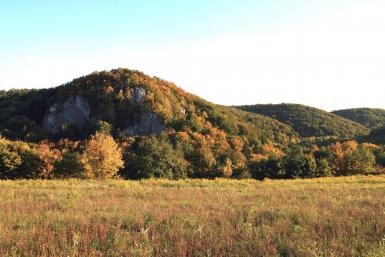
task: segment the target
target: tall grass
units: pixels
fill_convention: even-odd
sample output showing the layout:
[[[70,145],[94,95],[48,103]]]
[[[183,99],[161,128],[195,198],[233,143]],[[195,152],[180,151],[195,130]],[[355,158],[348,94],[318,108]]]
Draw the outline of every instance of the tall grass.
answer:
[[[269,181],[260,182],[252,180],[182,180],[178,181],[158,180],[130,181],[112,180],[102,181],[80,180],[46,181],[0,181],[0,256],[305,256],[385,256],[385,176],[369,177],[358,176],[342,178],[326,178],[309,180]]]

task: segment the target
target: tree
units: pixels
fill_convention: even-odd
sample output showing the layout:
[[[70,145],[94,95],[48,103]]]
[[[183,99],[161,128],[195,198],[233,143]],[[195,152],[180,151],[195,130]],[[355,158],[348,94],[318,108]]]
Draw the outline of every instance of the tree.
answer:
[[[27,144],[19,141],[10,141],[0,137],[0,178],[9,179],[15,179],[24,178],[29,179],[34,178],[38,178],[43,165],[36,151]]]
[[[372,146],[364,144],[359,144],[354,141],[343,142],[342,144],[338,142],[334,144],[329,147],[332,154],[331,163],[334,171],[336,175],[343,176],[349,175],[362,174],[367,173],[373,171],[376,161],[376,157],[373,153]]]
[[[223,166],[218,169],[219,175],[227,178],[231,177],[233,174],[233,169],[231,160],[228,158],[226,158],[225,163]]]
[[[263,159],[258,162],[255,166],[252,172],[252,177],[256,179],[262,180],[265,178],[270,178],[279,179],[284,178],[285,174],[284,167],[283,159],[273,156],[272,156],[267,159]]]
[[[323,177],[332,176],[333,174],[332,169],[331,169],[328,161],[326,160],[328,159],[316,159],[316,163],[317,165],[316,170],[313,176],[314,177]]]
[[[63,158],[55,163],[53,168],[52,177],[57,178],[84,178],[86,175],[86,171],[84,165],[82,161],[82,156],[78,153],[70,151],[68,151],[63,154]]]
[[[42,178],[48,178],[53,170],[54,168],[54,163],[60,159],[62,158],[61,154],[59,150],[55,148],[53,144],[46,142],[42,142],[38,145],[37,150],[37,152],[39,157],[42,162],[42,168],[41,168],[39,176]]]
[[[331,167],[335,174],[339,176],[345,175],[349,175],[347,160],[357,148],[359,144],[355,141],[348,141],[343,143],[338,142],[329,146],[329,150],[331,154],[330,159],[330,161]]]
[[[346,159],[346,175],[350,175],[363,174],[372,172],[375,168],[376,158],[372,151],[363,145],[359,145],[356,149],[349,154]]]
[[[126,158],[126,168],[121,173],[122,176],[129,178],[139,179],[148,178],[165,178],[174,179],[185,178],[187,175],[187,163],[182,156],[177,155],[177,153],[164,135],[158,137],[152,136],[145,139],[139,143],[135,152],[129,152]]]
[[[311,177],[313,173],[314,173],[316,168],[316,164],[314,158],[305,155],[302,148],[298,146],[294,146],[291,150],[289,154],[284,158],[284,167],[287,179],[288,178],[302,178]]]
[[[113,128],[111,124],[105,121],[101,120],[95,120],[91,122],[90,129],[91,134],[95,134],[93,133],[99,132],[110,135],[112,131]]]
[[[85,167],[87,177],[100,179],[107,178],[114,176],[123,166],[122,156],[117,144],[111,136],[103,133],[98,132],[86,142],[85,150],[83,154],[83,160]]]
[[[380,165],[381,166],[383,167],[381,168],[385,168],[385,151],[383,149],[379,149],[375,151],[376,161],[376,163]]]
[[[0,177],[3,178],[11,178],[15,175],[11,174],[22,164],[22,160],[20,156],[17,152],[11,150],[9,146],[9,143],[4,138],[0,138]]]

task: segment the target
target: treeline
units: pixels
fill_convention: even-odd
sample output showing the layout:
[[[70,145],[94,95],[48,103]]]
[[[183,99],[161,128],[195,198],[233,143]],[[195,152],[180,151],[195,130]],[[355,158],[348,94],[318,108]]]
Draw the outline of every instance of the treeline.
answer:
[[[383,172],[385,165],[385,151],[384,147],[371,144],[360,144],[355,141],[338,142],[322,147],[314,145],[305,146],[295,145],[283,148],[270,144],[264,144],[257,154],[252,152],[245,155],[242,142],[235,139],[233,148],[217,145],[218,148],[223,147],[221,156],[207,145],[191,145],[187,136],[179,133],[164,134],[157,136],[119,139],[117,143],[113,137],[104,131],[100,131],[86,140],[80,141],[61,140],[55,143],[44,141],[38,144],[34,144],[0,138],[0,179],[23,179],[86,178],[102,179],[112,177],[120,177],[128,179],[159,178],[177,179],[184,178],[214,178],[219,177],[236,178],[275,179],[308,178],[330,176],[342,176],[362,174],[371,174]]]
[[[364,143],[360,144],[355,141],[347,141],[342,143],[338,142],[320,148],[314,145],[310,147],[305,148],[297,145],[290,148],[286,154],[282,153],[271,153],[267,156],[262,156],[261,160],[253,165],[252,170],[253,177],[259,179],[269,178],[276,179],[305,178],[311,178],[331,176],[345,176],[363,174],[376,174],[384,172],[385,162],[385,148],[376,145]]]
[[[36,144],[29,144],[19,141],[10,141],[0,137],[0,179],[34,179],[39,178],[43,179],[58,178],[106,178],[114,176],[123,166],[122,156],[118,145],[111,136],[103,133],[97,132],[94,136],[83,142],[75,142],[67,140],[62,140],[55,144],[47,141]]]

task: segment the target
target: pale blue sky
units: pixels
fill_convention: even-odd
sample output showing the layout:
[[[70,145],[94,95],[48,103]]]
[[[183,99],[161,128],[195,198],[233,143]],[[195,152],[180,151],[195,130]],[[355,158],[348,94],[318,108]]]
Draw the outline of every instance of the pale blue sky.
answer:
[[[301,1],[297,0],[290,5],[284,3],[288,1],[274,0],[267,1],[263,0],[215,0],[207,1],[203,0],[185,1],[170,0],[156,1],[135,1],[113,0],[109,1],[79,0],[54,1],[49,0],[16,1],[0,2],[1,31],[5,39],[0,42],[7,50],[18,51],[22,47],[44,47],[51,44],[81,43],[90,46],[97,47],[110,44],[114,40],[121,40],[130,45],[143,44],[147,45],[174,44],[191,40],[203,39],[214,34],[236,31],[243,27],[268,26],[274,23],[278,19],[297,8]]]
[[[172,81],[189,91],[220,104],[238,104],[296,102],[311,105],[329,110],[340,108],[367,106],[385,108],[384,101],[376,94],[385,84],[385,53],[384,49],[385,3],[379,0],[253,0],[138,1],[111,0],[107,1],[73,0],[59,1],[51,0],[0,1],[0,89],[56,86],[93,71],[123,67],[134,69]]]

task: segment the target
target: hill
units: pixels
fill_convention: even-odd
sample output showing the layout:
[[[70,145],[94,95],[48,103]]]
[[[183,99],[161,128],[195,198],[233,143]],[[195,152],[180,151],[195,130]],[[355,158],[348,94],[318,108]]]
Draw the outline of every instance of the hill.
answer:
[[[385,126],[385,110],[383,109],[371,108],[353,108],[355,109],[351,109],[339,110],[333,111],[333,113],[342,117],[353,121],[361,124],[371,129],[376,129]]]
[[[150,77],[140,72],[126,69],[117,69],[107,72],[95,72],[87,76],[76,79],[69,83],[55,88],[36,90],[20,90],[0,91],[0,128],[1,134],[13,139],[32,140],[39,137],[60,136],[65,132],[67,136],[71,129],[76,128],[76,134],[84,137],[88,135],[96,121],[104,121],[110,124],[115,132],[120,132],[130,136],[139,136],[155,134],[171,129],[178,131],[190,130],[202,134],[208,134],[213,127],[228,135],[237,136],[244,136],[255,143],[264,143],[270,141],[284,143],[296,137],[296,133],[288,126],[273,119],[264,116],[247,113],[234,108],[216,105],[184,91],[172,83],[154,77]]]
[[[139,172],[143,169],[131,165],[146,165],[145,160],[139,164],[138,154],[149,155],[149,151],[154,155],[160,155],[160,161],[166,161],[160,170],[169,170],[168,165],[178,163],[179,166],[171,169],[181,169],[191,177],[209,177],[224,171],[243,171],[255,154],[260,152],[263,145],[270,144],[282,147],[299,140],[298,135],[290,126],[268,117],[243,111],[235,108],[216,105],[186,92],[172,83],[154,77],[150,77],[140,72],[126,69],[117,69],[111,71],[95,72],[58,87],[38,90],[13,90],[0,92],[0,135],[9,139],[36,142],[47,140],[54,142],[67,138],[73,141],[84,140],[97,131],[103,130],[114,136],[124,150],[126,165],[125,176],[134,177],[140,175],[126,174],[135,170]],[[151,139],[153,135],[157,136],[156,140]],[[158,158],[153,155],[152,160]]]
[[[374,144],[385,145],[385,126],[379,128],[373,129],[367,137],[365,137],[366,141]]]
[[[360,135],[364,135],[369,133],[368,129],[362,125],[334,114],[315,108],[297,104],[268,104],[264,105],[260,104],[261,105],[254,105],[238,106],[238,108],[242,110],[267,116],[278,120],[293,127],[293,129],[303,137],[320,137],[331,136],[345,139],[346,138],[353,138]]]

